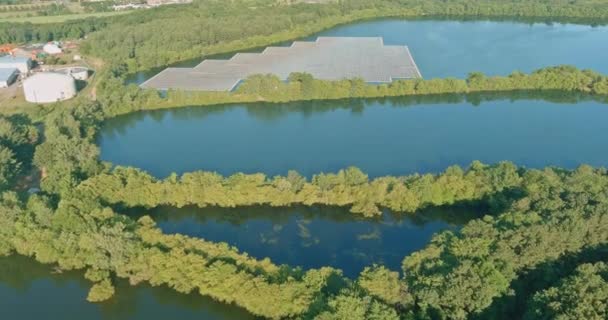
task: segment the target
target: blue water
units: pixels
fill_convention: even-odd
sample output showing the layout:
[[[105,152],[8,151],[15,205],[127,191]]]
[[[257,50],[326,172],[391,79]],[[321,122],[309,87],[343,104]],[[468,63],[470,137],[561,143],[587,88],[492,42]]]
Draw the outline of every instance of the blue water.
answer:
[[[92,283],[84,279],[82,272],[56,272],[53,267],[40,264],[32,259],[18,256],[0,257],[0,302],[1,318],[8,320],[70,319],[103,320],[196,319],[238,320],[255,318],[251,315],[238,307],[217,302],[197,294],[180,294],[167,287],[151,287],[147,285],[130,286],[126,280],[115,280],[116,293],[111,299],[102,303],[90,303],[85,300]]]
[[[425,78],[465,77],[469,72],[480,71],[490,75],[506,75],[515,70],[527,72],[544,67],[565,64],[570,64],[582,69],[591,69],[603,73],[608,73],[608,60],[602,52],[608,52],[608,26],[597,27],[569,24],[558,24],[479,21],[430,21],[380,20],[340,26],[320,33],[311,38],[319,36],[382,36],[386,45],[407,45]]]
[[[241,172],[251,173],[262,172],[270,176],[284,174],[291,168],[309,177],[320,172],[333,172],[349,166],[357,166],[371,176],[396,175],[441,171],[454,163],[465,167],[474,160],[492,164],[506,159],[522,166],[538,168],[549,166],[573,168],[581,164],[608,166],[608,139],[604,138],[608,130],[608,105],[590,101],[583,101],[573,105],[535,100],[494,100],[475,105],[470,102],[434,102],[410,105],[398,99],[381,101],[345,101],[301,103],[276,105],[270,104],[200,107],[134,113],[108,120],[100,132],[101,159],[117,164],[139,167],[159,177],[165,177],[173,172],[182,173],[197,170],[216,171],[225,175]]]
[[[320,36],[383,37],[386,45],[407,45],[411,52],[424,78],[466,77],[471,71],[480,71],[490,75],[505,75],[517,70],[527,72],[543,67],[567,64],[583,69],[590,69],[603,73],[608,73],[608,60],[604,57],[608,49],[608,27],[604,26],[593,27],[584,25],[483,21],[407,20],[390,19],[363,22],[339,26],[313,35],[300,40],[313,40]],[[131,75],[126,81],[130,83],[142,83],[165,68],[159,68]],[[180,67],[191,67],[198,64],[204,57],[174,64]],[[212,58],[223,59],[230,58],[233,54],[222,54]],[[291,45],[290,41],[277,45]],[[252,51],[263,51],[262,47]]]
[[[170,234],[177,233],[201,238],[215,242],[225,242],[258,259],[270,258],[272,262],[307,269],[331,266],[342,270],[347,277],[355,278],[367,265],[382,264],[393,270],[399,271],[404,257],[424,247],[435,233],[445,230],[456,230],[469,219],[481,216],[484,210],[477,208],[434,208],[407,215],[393,215],[387,212],[379,219],[366,219],[350,213],[344,208],[320,207],[297,207],[283,208],[261,207],[243,207],[239,208],[207,208],[203,209],[189,208],[159,208],[152,211],[151,215],[163,232]]]

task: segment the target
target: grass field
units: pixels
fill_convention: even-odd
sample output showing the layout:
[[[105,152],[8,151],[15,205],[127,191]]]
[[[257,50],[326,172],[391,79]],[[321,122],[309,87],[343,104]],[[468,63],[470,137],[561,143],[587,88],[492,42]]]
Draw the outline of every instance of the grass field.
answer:
[[[73,20],[86,18],[91,17],[105,17],[130,13],[135,11],[113,11],[111,12],[87,13],[70,14],[68,15],[46,16],[27,17],[9,18],[2,18],[2,22],[30,22],[35,24],[50,23],[57,23],[64,22],[69,20]]]

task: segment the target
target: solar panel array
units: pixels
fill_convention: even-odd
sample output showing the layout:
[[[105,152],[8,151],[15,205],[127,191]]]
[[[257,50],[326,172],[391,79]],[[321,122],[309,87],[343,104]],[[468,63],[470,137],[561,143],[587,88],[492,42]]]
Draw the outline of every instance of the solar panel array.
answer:
[[[360,78],[369,83],[386,83],[398,79],[420,78],[421,76],[407,46],[385,46],[381,37],[320,37],[314,42],[295,41],[290,47],[269,47],[260,53],[238,53],[228,60],[205,60],[193,68],[167,68],[141,85],[145,88],[153,88],[161,90],[176,89],[190,91],[196,90],[209,91],[229,91],[235,88],[239,82],[254,74],[274,74],[285,81],[292,72],[309,72],[315,79],[334,80]]]

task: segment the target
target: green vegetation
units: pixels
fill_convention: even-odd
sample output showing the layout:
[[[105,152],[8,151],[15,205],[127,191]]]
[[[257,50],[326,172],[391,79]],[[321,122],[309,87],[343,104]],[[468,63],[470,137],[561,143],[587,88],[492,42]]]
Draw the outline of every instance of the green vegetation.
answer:
[[[386,16],[514,17],[607,23],[608,6],[604,1],[584,0],[567,1],[425,0],[340,1],[322,5],[283,5],[271,0],[200,1],[188,6],[167,7],[108,18],[97,18],[42,25],[1,23],[0,42],[26,42],[89,36],[81,49],[104,60],[110,67],[100,70],[95,102],[82,98],[46,108],[30,107],[30,118],[22,113],[0,118],[0,256],[17,253],[64,270],[84,269],[86,278],[93,283],[87,299],[100,302],[113,296],[117,277],[127,279],[132,284],[165,285],[181,293],[194,292],[243,307],[251,313],[268,318],[337,319],[384,319],[547,318],[602,318],[606,316],[606,267],[604,263],[586,264],[607,259],[604,247],[608,241],[608,171],[584,166],[572,171],[553,168],[530,170],[505,162],[491,166],[475,162],[465,170],[455,166],[440,174],[369,179],[360,169],[348,168],[336,173],[319,173],[309,180],[292,171],[285,177],[267,177],[262,174],[236,174],[226,178],[210,172],[194,172],[158,180],[137,169],[117,167],[99,161],[94,138],[101,121],[112,116],[144,109],[254,101],[285,101],[464,93],[555,91],[571,95],[590,94],[602,100],[608,93],[608,77],[564,66],[539,70],[528,75],[516,72],[506,77],[488,77],[474,72],[466,79],[405,80],[385,85],[368,85],[359,80],[321,81],[304,74],[293,74],[287,83],[272,76],[252,76],[235,93],[201,93],[169,92],[164,99],[157,92],[122,86],[124,73],[218,52],[231,51],[305,35],[344,22]],[[181,235],[164,235],[148,215],[135,220],[120,212],[141,207],[198,205],[231,207],[256,204],[349,206],[351,211],[371,216],[379,214],[381,208],[413,213],[423,208],[473,202],[483,205],[489,215],[469,222],[461,231],[437,234],[426,248],[404,258],[401,273],[379,265],[365,269],[357,279],[345,279],[340,271],[329,267],[305,271],[253,258],[224,243],[214,243]],[[42,171],[41,195],[25,194],[19,179],[34,165]],[[559,266],[581,265],[575,272]],[[44,139],[39,139],[39,128],[44,127]]]
[[[255,205],[288,206],[299,204],[313,205],[350,206],[351,212],[364,214],[370,216],[381,214],[379,207],[385,207],[397,212],[414,212],[426,207],[449,205],[462,202],[485,201],[499,208],[503,197],[513,189],[521,186],[524,171],[507,162],[494,166],[486,166],[476,161],[466,172],[457,166],[450,167],[444,173],[437,175],[428,174],[399,177],[383,177],[370,180],[361,170],[352,167],[335,173],[315,174],[310,182],[293,170],[285,177],[280,176],[268,178],[262,173],[248,175],[239,173],[225,178],[213,172],[198,172],[186,173],[182,177],[172,176],[162,181],[158,181],[149,175],[137,169],[119,167],[110,173],[101,173],[83,182],[76,190],[92,197],[97,197],[110,204],[121,204],[130,207],[144,207],[151,208],[162,205],[180,207],[194,205],[201,207],[213,206],[222,207],[248,206]],[[42,185],[56,190],[60,188],[45,180]]]
[[[109,61],[127,62],[130,71],[142,70],[215,53],[234,51],[300,37],[340,24],[359,20],[386,17],[403,17],[410,18],[433,17],[468,18],[502,18],[562,21],[567,22],[608,23],[608,4],[598,0],[554,1],[531,0],[508,2],[496,0],[455,0],[447,2],[440,0],[387,0],[373,1],[359,0],[333,1],[323,4],[288,4],[273,0],[242,0],[226,2],[219,2],[212,0],[199,0],[190,5],[164,7],[136,12],[126,15],[103,18],[91,18],[65,23],[56,22],[42,25],[27,23],[16,25],[12,23],[0,24],[0,42],[19,42],[57,40],[90,36],[83,47],[84,52]]]
[[[89,293],[87,297],[87,301],[92,302],[99,302],[107,300],[111,298],[115,294],[115,289],[109,279],[104,279],[98,283],[94,284],[91,288]]]
[[[131,283],[148,282],[154,285],[166,284],[180,292],[196,291],[221,301],[232,302],[258,315],[273,318],[299,315],[305,318],[332,319],[348,313],[359,319],[377,318],[388,319],[400,316],[466,318],[492,308],[493,301],[506,295],[511,284],[527,270],[607,241],[608,176],[607,171],[584,166],[572,172],[558,169],[524,170],[507,163],[489,167],[476,163],[466,172],[454,167],[439,175],[379,178],[371,182],[358,169],[349,169],[336,174],[319,174],[310,182],[295,174],[266,180],[263,175],[240,175],[224,178],[208,173],[193,173],[159,182],[135,169],[111,169],[98,163],[92,138],[97,124],[103,117],[99,103],[87,103],[73,109],[58,109],[46,117],[46,140],[37,147],[36,163],[49,173],[42,186],[54,197],[32,196],[24,203],[11,193],[5,193],[1,211],[5,222],[0,242],[5,254],[12,252],[34,257],[43,263],[57,263],[62,269],[87,268],[87,278],[96,283],[90,295],[91,300],[106,299],[112,290],[112,276],[128,278]],[[427,248],[406,258],[403,264],[403,276],[381,267],[366,269],[358,280],[344,279],[338,270],[327,268],[303,271],[273,264],[267,260],[255,260],[225,245],[177,235],[163,235],[151,219],[144,216],[136,222],[106,206],[115,202],[124,207],[146,205],[151,207],[164,200],[178,206],[199,199],[223,199],[230,206],[236,201],[251,202],[293,194],[293,190],[315,189],[311,194],[333,203],[359,196],[377,195],[372,186],[388,192],[387,182],[394,184],[383,200],[396,207],[416,202],[418,196],[425,205],[438,205],[464,201],[480,201],[492,208],[493,216],[471,221],[460,233],[446,232],[436,236]]]
[[[39,24],[53,24],[71,22],[84,19],[109,17],[127,14],[130,11],[112,11],[110,12],[101,12],[79,13],[56,15],[43,15],[24,17],[13,17],[3,18],[1,22],[10,23]],[[78,28],[82,25],[93,24],[93,22],[80,22],[72,24],[76,30],[73,32],[61,32],[60,30],[58,35],[54,34],[55,30],[64,29],[59,26],[49,26],[47,36],[39,36],[37,35],[31,38],[21,36],[19,40],[36,41],[48,41],[56,39],[77,39],[83,37],[87,32]],[[44,27],[36,27],[37,31],[40,30],[44,33]]]
[[[579,70],[570,66],[559,66],[541,69],[528,74],[517,72],[505,77],[499,76],[487,77],[480,73],[471,73],[467,79],[397,80],[389,84],[368,84],[361,80],[329,81],[314,79],[308,74],[295,73],[290,76],[287,83],[272,75],[255,75],[246,80],[235,92],[196,92],[168,91],[164,97],[154,90],[144,90],[134,85],[125,87],[121,76],[126,69],[118,67],[103,75],[104,80],[98,88],[98,99],[104,106],[104,112],[109,117],[141,110],[181,107],[189,105],[207,105],[266,101],[271,102],[283,102],[309,100],[323,100],[357,98],[374,98],[455,94],[509,92],[514,95],[518,91],[534,91],[561,92],[568,95],[575,93],[597,96],[601,101],[606,101],[608,94],[608,77],[588,70]]]
[[[532,171],[527,174],[524,190],[527,196],[515,202],[510,211],[495,218],[488,217],[471,222],[463,228],[460,234],[445,233],[434,238],[427,248],[406,258],[402,264],[409,290],[423,303],[423,308],[445,317],[464,318],[468,315],[479,312],[488,307],[496,297],[508,294],[510,283],[527,269],[533,269],[542,263],[558,259],[566,253],[575,253],[586,247],[591,247],[605,242],[608,225],[606,221],[607,188],[603,181],[606,176],[605,170],[596,171],[582,166],[571,175],[565,175],[554,170]]]
[[[126,61],[130,71],[147,69],[215,53],[234,51],[297,38],[340,24],[358,20],[385,17],[418,17],[439,16],[462,17],[541,17],[590,18],[604,23],[608,22],[608,5],[597,1],[586,1],[551,3],[532,0],[517,2],[465,0],[447,2],[438,0],[388,0],[376,1],[354,0],[332,2],[321,5],[277,5],[277,1],[271,0],[254,1],[242,0],[229,2],[199,1],[188,7],[157,10],[138,15],[130,15],[111,24],[103,32],[92,34],[85,50],[108,61]],[[174,26],[170,31],[166,25]]]
[[[16,183],[16,179],[22,174],[26,173],[30,168],[35,145],[38,141],[38,131],[26,117],[16,115],[10,117],[0,116],[0,190],[5,190],[12,186]]]
[[[13,251],[33,257],[44,263],[57,263],[62,269],[87,268],[104,270],[135,283],[146,281],[155,285],[166,284],[181,292],[196,291],[222,301],[233,302],[256,314],[274,318],[297,315],[311,316],[318,315],[319,319],[330,318],[354,310],[361,320],[376,315],[395,319],[399,310],[413,316],[436,315],[464,318],[488,308],[494,299],[507,293],[510,284],[523,270],[607,241],[608,176],[605,171],[583,167],[571,172],[554,169],[523,171],[519,190],[504,196],[504,201],[511,201],[504,213],[470,222],[460,233],[446,232],[435,237],[429,247],[404,259],[404,277],[380,267],[363,271],[359,280],[352,282],[341,277],[339,271],[328,268],[304,272],[274,265],[266,260],[254,260],[223,244],[215,244],[178,235],[163,235],[148,216],[135,222],[98,203],[95,197],[78,193],[63,197],[55,210],[51,200],[36,195],[23,204],[11,193],[4,193],[0,212],[5,223],[0,241],[4,254]],[[87,272],[89,278],[98,283],[91,292],[90,299],[107,298],[106,294],[112,290],[107,278],[108,273]],[[503,184],[510,176],[494,176],[489,184]]]
[[[127,13],[127,11],[114,11],[111,6],[113,5],[113,1],[89,2],[75,2],[37,1],[10,1],[0,1],[0,17],[2,22],[6,22],[7,26],[11,23],[24,23],[18,28],[9,28],[14,30],[31,28],[31,24],[44,24],[64,22],[70,20],[81,20],[94,17],[108,17]],[[50,33],[49,36],[59,39],[66,36],[61,34],[56,35]],[[44,40],[40,37],[39,40]]]
[[[527,319],[601,319],[606,319],[608,316],[608,266],[604,263],[598,263],[594,264],[583,264],[576,270],[576,274],[561,281],[558,286],[552,287],[536,294],[529,311],[526,315]]]

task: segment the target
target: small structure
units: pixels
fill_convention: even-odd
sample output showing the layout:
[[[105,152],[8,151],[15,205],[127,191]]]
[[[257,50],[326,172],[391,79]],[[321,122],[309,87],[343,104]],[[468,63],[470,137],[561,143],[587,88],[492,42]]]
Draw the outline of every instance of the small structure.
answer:
[[[30,194],[37,194],[41,192],[41,189],[37,187],[34,187],[30,188],[26,191]]]
[[[55,70],[57,72],[68,75],[72,76],[75,80],[80,80],[85,81],[88,79],[89,73],[89,69],[85,67],[66,67],[68,68],[64,68]]]
[[[10,54],[15,48],[15,46],[11,44],[3,44],[5,45],[0,45],[0,53],[5,54]]]
[[[70,75],[76,80],[80,80],[85,81],[88,79],[89,75],[89,69],[88,69],[84,67],[73,67],[71,68],[70,69]]]
[[[63,52],[63,51],[57,44],[53,43],[48,43],[43,46],[43,50],[45,53],[53,55],[54,54],[59,54]]]
[[[31,58],[27,57],[20,57],[9,55],[4,56],[0,57],[0,68],[14,68],[18,69],[21,74],[27,74],[30,70],[32,66],[32,62]]]
[[[0,68],[0,88],[5,88],[9,86],[14,82],[17,77],[19,72],[17,68]]]
[[[145,4],[139,4],[127,3],[129,4],[113,5],[112,7],[114,11],[118,11],[134,9],[146,9],[150,7],[149,5]]]
[[[52,72],[44,72],[42,73],[37,73],[27,79],[23,83],[23,87],[26,101],[38,103],[50,103],[70,99],[76,95],[76,87],[74,78],[68,75]]]
[[[185,4],[192,3],[192,0],[146,0],[147,5],[153,7],[164,5],[173,4]]]

